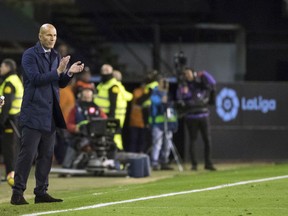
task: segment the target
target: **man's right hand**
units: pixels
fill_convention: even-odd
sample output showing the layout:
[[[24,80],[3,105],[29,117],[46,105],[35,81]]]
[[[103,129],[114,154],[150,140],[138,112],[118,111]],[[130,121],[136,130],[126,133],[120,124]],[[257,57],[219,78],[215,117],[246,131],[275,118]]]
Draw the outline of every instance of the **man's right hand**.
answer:
[[[60,61],[60,63],[57,69],[57,71],[58,75],[59,75],[64,72],[65,72],[65,71],[70,60],[70,56],[69,55],[65,57],[63,57]]]

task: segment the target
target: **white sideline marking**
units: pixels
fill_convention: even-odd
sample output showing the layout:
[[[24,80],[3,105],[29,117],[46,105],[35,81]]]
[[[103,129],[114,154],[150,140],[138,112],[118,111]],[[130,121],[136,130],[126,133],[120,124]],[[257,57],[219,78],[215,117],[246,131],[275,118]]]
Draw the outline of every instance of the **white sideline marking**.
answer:
[[[22,215],[23,216],[33,216],[44,215],[60,213],[64,212],[77,211],[99,208],[114,205],[128,203],[153,199],[163,198],[164,197],[168,197],[185,194],[195,193],[199,192],[216,190],[224,188],[237,186],[240,185],[244,185],[248,184],[255,183],[270,181],[288,178],[288,174],[284,176],[279,176],[267,178],[252,180],[236,182],[237,183],[226,184],[200,189],[196,189],[187,191],[177,192],[146,197],[138,198],[127,200],[112,202],[96,204],[96,205],[87,206],[75,208],[60,210],[48,211],[44,212],[34,213]]]

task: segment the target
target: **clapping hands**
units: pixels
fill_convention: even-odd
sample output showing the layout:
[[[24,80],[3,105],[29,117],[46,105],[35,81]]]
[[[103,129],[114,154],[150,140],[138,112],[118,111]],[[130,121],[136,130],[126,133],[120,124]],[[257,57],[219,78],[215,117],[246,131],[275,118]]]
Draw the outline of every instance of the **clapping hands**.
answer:
[[[69,55],[65,57],[63,57],[60,61],[60,63],[57,69],[57,71],[59,75],[64,72],[66,71],[67,67],[68,64],[70,60],[70,56]],[[81,61],[78,61],[76,62],[70,67],[68,72],[73,74],[82,72],[84,68],[84,63],[81,63]]]

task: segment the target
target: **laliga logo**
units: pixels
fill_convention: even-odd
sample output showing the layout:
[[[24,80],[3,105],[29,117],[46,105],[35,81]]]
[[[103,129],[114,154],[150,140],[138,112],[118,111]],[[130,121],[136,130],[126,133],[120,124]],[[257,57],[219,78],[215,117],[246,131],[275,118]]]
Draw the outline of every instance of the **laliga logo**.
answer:
[[[239,100],[238,98],[235,90],[227,88],[223,88],[219,94],[217,95],[216,102],[216,111],[220,118],[222,118],[222,120],[226,122],[231,120],[235,119],[238,113],[239,105]]]
[[[263,113],[266,113],[270,111],[275,111],[276,109],[276,100],[274,99],[263,99],[262,95],[251,99],[246,99],[244,96],[241,101],[242,103],[242,110],[248,110],[253,111],[251,110],[260,111]]]
[[[237,95],[235,90],[227,88],[223,88],[217,96],[216,101],[216,111],[219,116],[222,120],[227,122],[228,121],[235,119],[238,113],[239,108],[240,108],[244,111],[260,111],[265,114],[270,111],[275,111],[277,106],[276,100],[274,99],[265,99],[261,96],[256,97],[252,98],[248,98],[242,97],[241,99],[241,103],[240,105],[239,99]]]

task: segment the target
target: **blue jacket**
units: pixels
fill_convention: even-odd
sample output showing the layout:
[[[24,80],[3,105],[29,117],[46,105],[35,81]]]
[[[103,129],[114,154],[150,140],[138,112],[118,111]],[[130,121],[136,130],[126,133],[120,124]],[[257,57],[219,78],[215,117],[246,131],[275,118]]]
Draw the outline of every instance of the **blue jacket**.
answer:
[[[164,130],[164,124],[166,121],[167,125],[167,129],[172,131],[176,131],[178,127],[178,123],[177,116],[176,112],[171,105],[171,101],[166,104],[163,103],[162,100],[163,97],[169,93],[162,91],[160,91],[156,86],[152,91],[151,98],[150,96],[151,102],[151,109],[150,113],[149,122],[152,127],[157,127],[161,129],[162,130]]]
[[[44,131],[51,131],[52,127],[52,118],[54,117],[56,127],[67,128],[59,105],[59,87],[64,88],[70,82],[71,77],[64,73],[59,76],[58,77],[57,70],[60,60],[60,56],[53,48],[51,51],[51,63],[46,59],[44,50],[39,42],[34,46],[25,51],[22,57],[24,92],[20,115],[20,125],[23,126]]]

